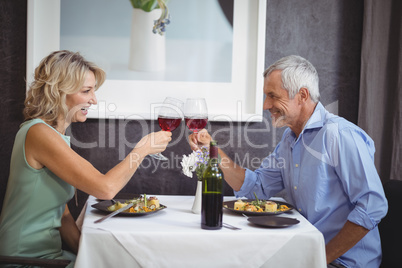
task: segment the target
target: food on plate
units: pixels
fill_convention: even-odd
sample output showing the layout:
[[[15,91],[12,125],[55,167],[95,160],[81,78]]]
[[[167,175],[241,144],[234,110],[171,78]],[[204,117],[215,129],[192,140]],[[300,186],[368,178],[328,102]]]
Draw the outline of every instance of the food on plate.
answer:
[[[160,207],[159,200],[155,197],[150,197],[148,203],[148,207],[153,208],[151,207],[155,206],[155,208],[159,208]]]
[[[286,211],[290,209],[287,205],[278,203],[273,201],[257,200],[252,201],[248,202],[240,199],[235,202],[234,203],[234,210],[240,211],[257,212],[271,212],[273,213]]]
[[[244,202],[241,200],[237,200],[234,204],[234,209],[237,210],[243,210],[244,206],[245,206],[245,202]]]
[[[257,212],[257,210],[256,206],[255,206],[251,204],[246,204],[243,208],[243,210],[253,212]]]
[[[107,208],[110,211],[114,211],[126,206],[127,206],[127,203],[122,203],[119,201],[117,201],[117,202]]]
[[[118,201],[114,204],[106,208],[110,211],[114,211],[126,206],[130,203],[134,203],[134,205],[128,209],[123,212],[136,213],[144,213],[154,211],[160,208],[159,200],[154,196],[147,198],[145,194],[144,195],[139,197],[139,198],[128,200],[122,203]]]
[[[272,201],[267,201],[265,204],[265,211],[268,212],[276,212],[277,210],[277,203]]]

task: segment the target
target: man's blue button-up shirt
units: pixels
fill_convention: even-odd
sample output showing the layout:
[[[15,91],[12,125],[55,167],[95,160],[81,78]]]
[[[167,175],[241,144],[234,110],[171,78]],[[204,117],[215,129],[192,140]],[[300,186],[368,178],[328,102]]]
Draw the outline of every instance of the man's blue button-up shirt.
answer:
[[[263,160],[261,167],[254,171],[247,169],[244,183],[239,191],[234,193],[238,197],[254,198],[254,192],[261,198],[268,199],[285,188],[290,203],[319,230],[323,232],[326,244],[339,232],[347,220],[359,225],[371,231],[352,248],[336,261],[348,267],[379,267],[381,260],[381,248],[379,232],[377,226],[381,219],[386,215],[388,207],[382,185],[374,164],[374,142],[362,129],[342,118],[334,115],[325,110],[321,103],[318,103],[313,113],[298,138],[289,128],[284,131],[282,139],[273,152]]]

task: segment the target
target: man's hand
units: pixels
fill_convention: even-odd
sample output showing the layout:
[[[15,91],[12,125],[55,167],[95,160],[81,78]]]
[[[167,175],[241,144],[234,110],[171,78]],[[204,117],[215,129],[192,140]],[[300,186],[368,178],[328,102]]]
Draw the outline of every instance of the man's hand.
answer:
[[[210,135],[206,129],[203,129],[197,133],[193,133],[188,137],[188,141],[191,148],[191,149],[195,151],[199,149],[203,146],[205,146],[209,148],[210,142],[212,139]]]

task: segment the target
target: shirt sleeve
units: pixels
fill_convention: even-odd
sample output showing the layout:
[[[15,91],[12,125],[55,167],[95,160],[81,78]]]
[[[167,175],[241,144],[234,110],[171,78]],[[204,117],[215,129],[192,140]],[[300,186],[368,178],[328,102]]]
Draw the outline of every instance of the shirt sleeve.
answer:
[[[345,192],[349,196],[350,203],[355,207],[348,216],[348,220],[365,228],[370,230],[376,227],[380,221],[387,213],[388,207],[382,184],[374,164],[374,154],[375,150],[373,140],[363,131],[358,129],[346,128],[339,131],[339,135],[335,138],[334,147],[337,151],[337,163],[335,169],[340,179]]]
[[[283,164],[275,157],[275,153],[273,153],[265,158],[260,166],[257,170],[253,171],[246,169],[245,178],[243,185],[239,191],[234,191],[236,198],[245,197],[252,199],[255,199],[254,192],[260,199],[268,199],[273,196],[284,188],[280,169]]]

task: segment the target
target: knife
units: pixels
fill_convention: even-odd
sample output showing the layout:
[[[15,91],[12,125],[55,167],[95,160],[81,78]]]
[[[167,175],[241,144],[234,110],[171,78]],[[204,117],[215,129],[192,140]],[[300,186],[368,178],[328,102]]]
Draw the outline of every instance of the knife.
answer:
[[[128,209],[134,205],[134,202],[132,202],[127,205],[115,211],[114,211],[111,213],[93,222],[95,223],[99,223],[116,215]]]

